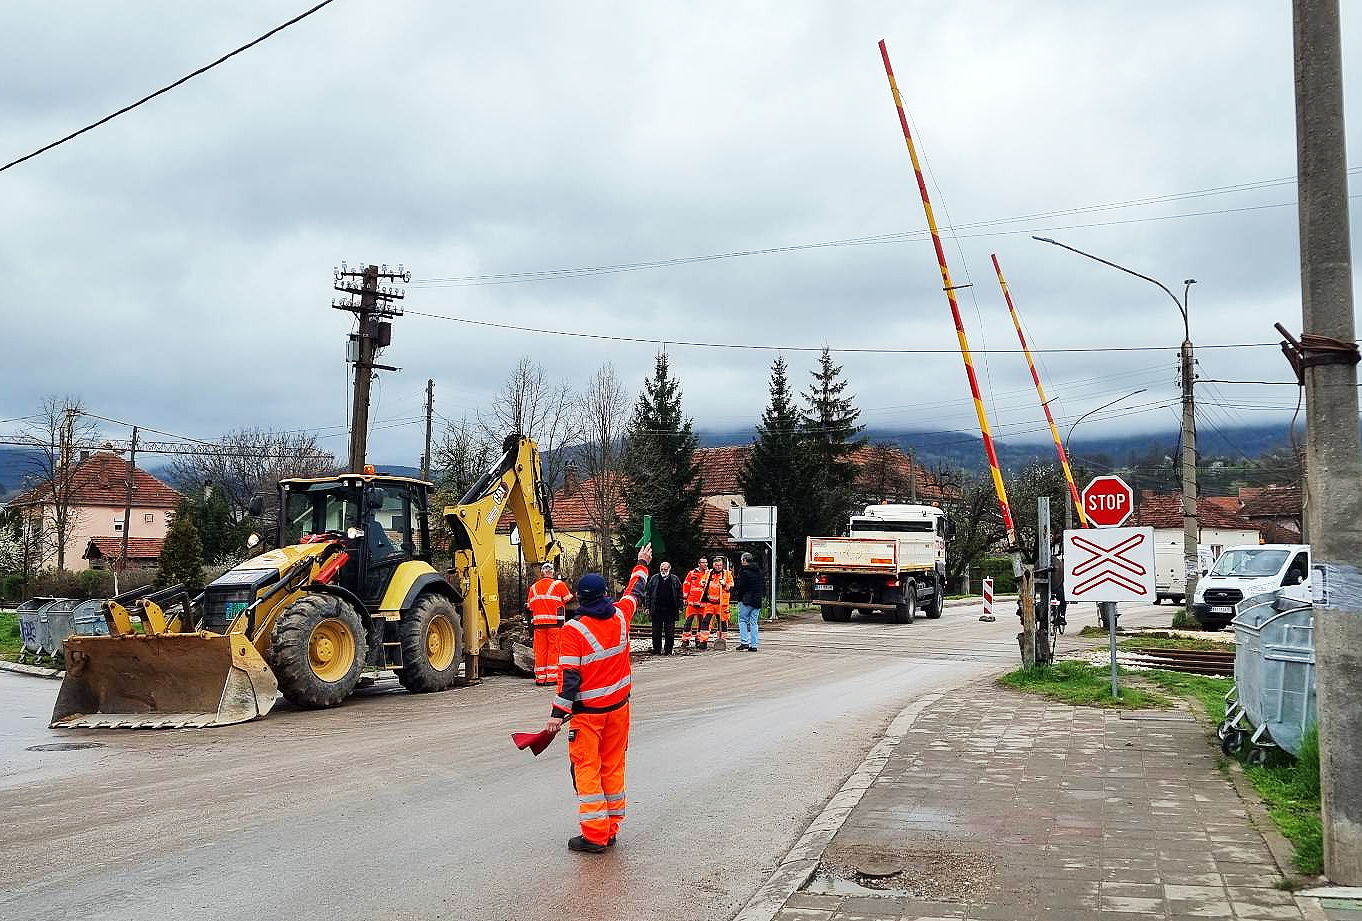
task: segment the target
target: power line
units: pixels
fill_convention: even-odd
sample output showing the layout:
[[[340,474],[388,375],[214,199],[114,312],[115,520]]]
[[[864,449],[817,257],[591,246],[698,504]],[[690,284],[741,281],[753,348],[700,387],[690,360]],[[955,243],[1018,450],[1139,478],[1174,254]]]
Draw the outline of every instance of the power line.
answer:
[[[64,137],[0,167],[2,172],[53,149],[130,111],[208,71],[315,13],[334,0],[323,0],[313,7],[251,41],[241,46],[210,63],[118,110]]]
[[[490,328],[547,335],[663,346],[669,346],[786,352],[821,352],[826,346],[802,346],[686,341],[669,338],[635,337],[521,326],[418,311],[407,310],[406,315],[424,317]],[[1179,350],[1181,346],[1112,346],[1108,347],[1081,347],[1032,349],[1036,353],[1162,352]],[[960,348],[922,348],[828,347],[834,353],[907,354],[960,354]],[[1272,342],[1197,344],[1197,349],[1278,348],[1278,343]],[[1008,354],[1021,354],[1021,348],[1009,349],[975,349],[971,353]]]

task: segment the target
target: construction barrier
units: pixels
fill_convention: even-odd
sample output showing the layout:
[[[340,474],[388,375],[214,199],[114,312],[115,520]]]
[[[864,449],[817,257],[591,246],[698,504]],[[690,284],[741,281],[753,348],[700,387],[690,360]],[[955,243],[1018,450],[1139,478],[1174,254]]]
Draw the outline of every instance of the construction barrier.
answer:
[[[980,621],[989,622],[993,622],[997,620],[993,613],[994,591],[994,580],[990,577],[984,577],[982,582],[983,612],[980,617]]]

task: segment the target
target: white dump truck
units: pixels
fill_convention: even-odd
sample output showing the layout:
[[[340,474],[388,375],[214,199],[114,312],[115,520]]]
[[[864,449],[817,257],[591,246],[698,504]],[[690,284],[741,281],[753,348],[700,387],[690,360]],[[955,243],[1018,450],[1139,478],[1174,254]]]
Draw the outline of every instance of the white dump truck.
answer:
[[[813,577],[813,602],[820,607],[824,621],[847,622],[856,611],[880,611],[889,613],[894,622],[911,624],[919,612],[930,618],[940,618],[944,604],[947,522],[944,512],[935,506],[900,504],[868,505],[861,514],[851,517],[846,537],[808,537],[806,544],[805,570]]]

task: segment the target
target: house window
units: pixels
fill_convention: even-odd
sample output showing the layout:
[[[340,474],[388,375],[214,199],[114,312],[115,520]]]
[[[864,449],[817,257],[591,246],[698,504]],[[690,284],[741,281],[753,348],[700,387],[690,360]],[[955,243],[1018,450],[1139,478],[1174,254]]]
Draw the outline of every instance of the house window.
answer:
[[[120,518],[113,518],[113,529],[116,534],[121,534],[123,530],[123,520]]]
[[[154,513],[144,513],[144,523],[154,523]]]

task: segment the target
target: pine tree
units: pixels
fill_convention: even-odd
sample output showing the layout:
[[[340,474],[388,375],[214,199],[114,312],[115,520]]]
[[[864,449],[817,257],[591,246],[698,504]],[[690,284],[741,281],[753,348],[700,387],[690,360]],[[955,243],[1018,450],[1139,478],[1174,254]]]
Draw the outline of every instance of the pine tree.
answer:
[[[192,595],[202,590],[204,584],[202,543],[194,518],[193,507],[187,499],[182,499],[177,507],[163,543],[156,582],[161,587],[182,583]]]
[[[812,495],[810,480],[811,466],[807,463],[800,415],[787,376],[787,364],[778,356],[772,365],[770,380],[770,400],[756,429],[757,438],[739,475],[740,486],[748,505],[777,507],[777,519],[779,564],[782,570],[798,572],[802,561],[805,539],[808,535],[809,505]]]
[[[832,534],[850,512],[854,497],[854,484],[857,473],[854,455],[866,442],[858,436],[863,428],[856,423],[860,413],[854,406],[852,397],[843,395],[848,385],[841,377],[842,366],[833,364],[830,349],[825,347],[821,354],[818,368],[811,372],[814,379],[803,396],[805,407],[800,416],[807,458],[810,465],[810,533]]]
[[[190,500],[191,514],[200,538],[202,556],[204,560],[211,563],[235,561],[241,559],[249,526],[232,520],[230,508],[225,495],[220,489],[207,488],[204,495]]]
[[[679,382],[671,376],[666,354],[658,355],[654,375],[645,382],[627,428],[621,466],[623,474],[622,494],[627,512],[618,529],[617,576],[626,577],[636,558],[634,546],[641,536],[644,514],[652,517],[654,533],[660,535],[666,546],[665,556],[678,568],[685,568],[704,551],[701,509],[701,483],[693,455],[698,444],[691,421],[683,415]]]

